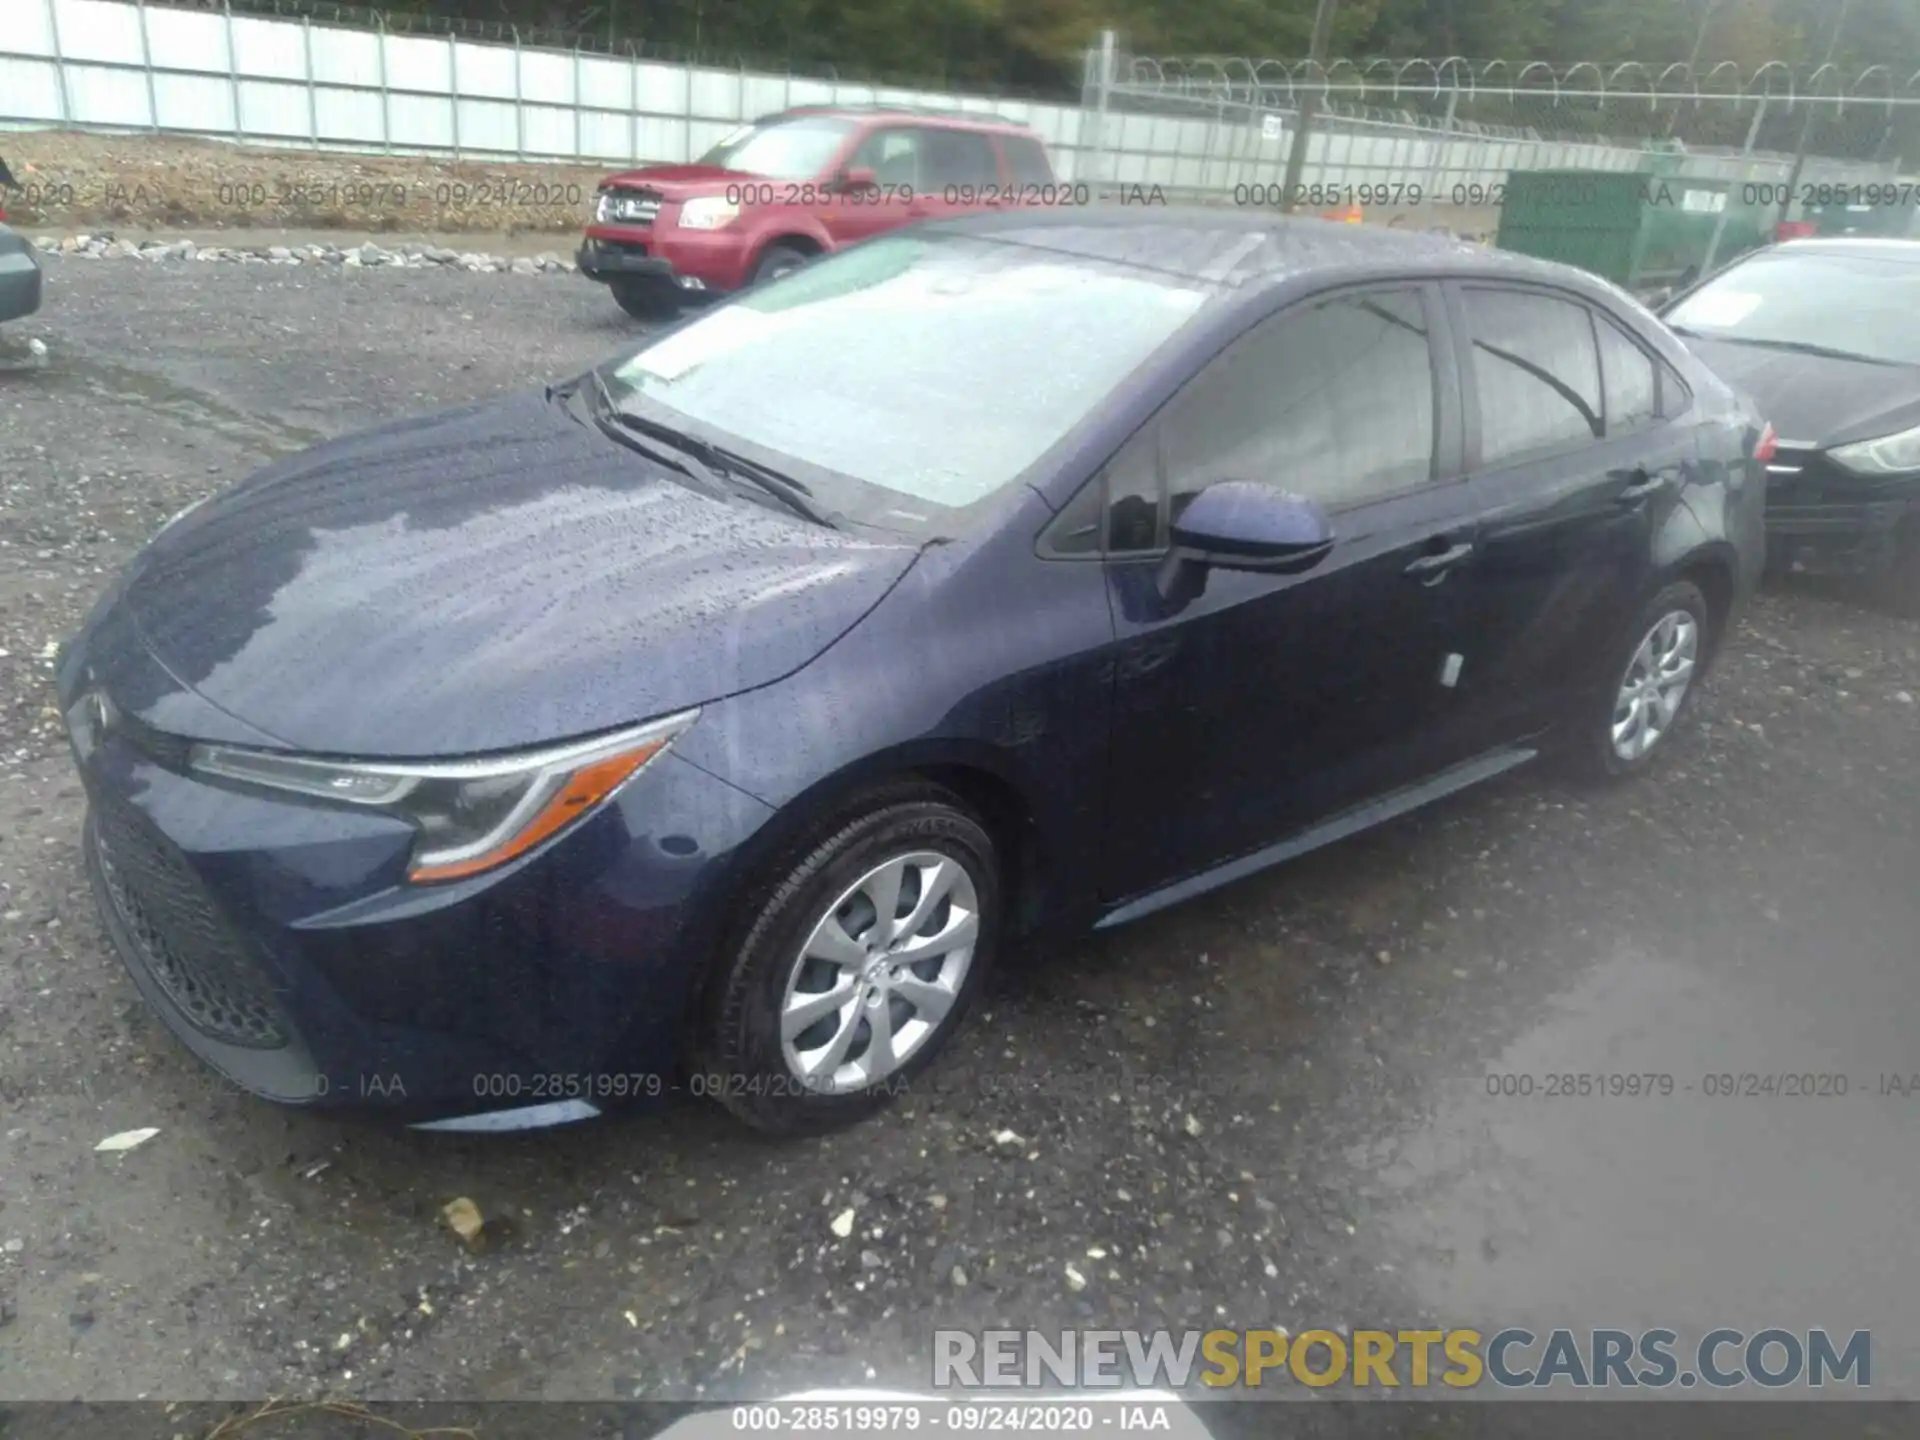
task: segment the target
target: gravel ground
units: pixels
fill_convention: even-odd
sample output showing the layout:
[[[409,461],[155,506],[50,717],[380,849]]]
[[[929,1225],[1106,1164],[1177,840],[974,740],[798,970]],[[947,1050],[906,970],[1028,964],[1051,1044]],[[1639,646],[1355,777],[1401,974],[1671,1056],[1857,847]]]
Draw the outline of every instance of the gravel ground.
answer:
[[[1876,1394],[1920,1392],[1920,1297],[1906,1281],[1920,1101],[1875,1093],[1877,1076],[1918,1072],[1920,628],[1809,590],[1762,596],[1657,779],[1598,792],[1528,772],[1115,934],[1015,962],[932,1078],[882,1119],[828,1139],[770,1147],[699,1106],[514,1139],[427,1137],[279,1111],[213,1083],[147,1013],[98,932],[78,859],[81,799],[50,702],[48,647],[76,625],[106,577],[167,515],[279,453],[379,420],[569,373],[640,333],[594,285],[568,277],[411,270],[78,262],[52,257],[44,312],[0,338],[0,1400],[337,1394],[370,1398],[713,1398],[808,1384],[925,1384],[934,1327],[1534,1324],[1873,1328]],[[1684,1089],[1657,1099],[1497,1099],[1485,1076],[1566,1070],[1670,1072]],[[1705,1099],[1705,1073],[1841,1070],[1852,1078],[1846,1099]],[[494,1243],[471,1255],[440,1224],[441,1207],[463,1195],[495,1223]],[[159,1135],[121,1156],[93,1153],[101,1137],[151,1125]]]
[[[488,231],[570,234],[583,222],[600,178],[624,165],[456,161],[449,157],[321,152],[239,145],[228,141],[185,137],[44,130],[0,132],[0,151],[19,184],[5,202],[18,227],[70,230],[82,225],[118,229],[210,227],[242,231],[265,227],[348,229],[413,234]]]

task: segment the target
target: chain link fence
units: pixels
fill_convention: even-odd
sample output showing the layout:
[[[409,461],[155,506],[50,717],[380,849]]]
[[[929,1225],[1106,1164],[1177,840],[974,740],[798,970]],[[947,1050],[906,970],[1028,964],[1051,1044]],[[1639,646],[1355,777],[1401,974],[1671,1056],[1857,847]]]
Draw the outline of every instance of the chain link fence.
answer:
[[[1858,73],[1774,63],[1749,70],[1726,62],[1712,67],[1478,62],[1458,58],[1287,63],[1234,57],[1151,57],[1125,53],[1110,33],[1086,55],[1081,175],[1107,194],[1326,211],[1358,206],[1367,219],[1492,234],[1508,176],[1513,170],[1560,169],[1638,173],[1654,179],[1723,181],[1733,201],[1792,219],[1839,204],[1875,212],[1860,227],[1879,233],[1913,233],[1920,157],[1920,78],[1876,66]],[[1283,182],[1305,114],[1305,164],[1292,194]]]

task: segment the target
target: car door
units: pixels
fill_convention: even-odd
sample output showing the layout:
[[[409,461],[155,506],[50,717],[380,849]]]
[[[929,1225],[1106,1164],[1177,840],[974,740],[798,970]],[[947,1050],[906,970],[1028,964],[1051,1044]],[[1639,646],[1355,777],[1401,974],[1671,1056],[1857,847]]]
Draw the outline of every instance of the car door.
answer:
[[[901,125],[876,127],[858,143],[840,171],[843,175],[862,169],[873,174],[872,185],[837,196],[820,213],[821,222],[838,245],[844,246],[916,220],[924,193],[924,131],[918,127]]]
[[[1480,519],[1479,554],[1462,590],[1469,604],[1469,637],[1457,688],[1460,722],[1493,744],[1544,728],[1592,679],[1596,657],[1607,653],[1653,581],[1653,535],[1679,498],[1693,443],[1690,432],[1660,419],[1658,364],[1622,327],[1573,294],[1545,288],[1460,284],[1447,287],[1462,372],[1469,477]]]
[[[1113,460],[1102,477],[1109,588],[1116,630],[1110,819],[1103,873],[1106,896],[1122,900],[1276,841],[1365,798],[1396,788],[1452,759],[1438,735],[1444,715],[1446,656],[1457,646],[1456,567],[1473,555],[1470,501],[1459,471],[1456,383],[1446,352],[1444,309],[1437,286],[1408,285],[1347,291],[1304,302],[1261,324],[1219,355]],[[1210,481],[1261,480],[1314,499],[1330,514],[1335,545],[1319,565],[1296,575],[1210,569],[1198,597],[1164,600],[1159,580],[1172,518]]]

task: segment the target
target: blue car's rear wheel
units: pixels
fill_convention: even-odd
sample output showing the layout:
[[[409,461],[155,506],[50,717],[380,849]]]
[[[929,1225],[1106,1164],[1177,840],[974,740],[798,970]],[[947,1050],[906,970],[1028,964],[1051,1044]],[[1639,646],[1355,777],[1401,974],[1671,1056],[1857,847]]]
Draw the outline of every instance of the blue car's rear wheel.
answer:
[[[990,833],[945,789],[915,782],[872,792],[796,844],[750,902],[748,931],[711,991],[698,1086],[756,1128],[775,1133],[804,1133],[850,1124],[882,1107],[931,1061],[956,1028],[992,962],[1002,900],[996,850]]]

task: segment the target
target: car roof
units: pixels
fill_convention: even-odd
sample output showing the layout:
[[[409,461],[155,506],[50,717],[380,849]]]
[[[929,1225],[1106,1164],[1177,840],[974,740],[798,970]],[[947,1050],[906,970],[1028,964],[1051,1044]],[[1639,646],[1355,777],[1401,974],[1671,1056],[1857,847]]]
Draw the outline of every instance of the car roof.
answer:
[[[882,119],[913,119],[940,123],[945,127],[1015,132],[1032,135],[1031,127],[1017,121],[991,113],[926,106],[874,102],[869,103],[800,105],[759,117],[755,124],[769,123],[792,118],[824,116],[859,120]]]
[[[1260,212],[1141,203],[1108,203],[1075,208],[990,212],[943,221],[924,227],[929,231],[974,235],[1088,259],[1137,267],[1224,288],[1263,289],[1312,272],[1339,271],[1346,280],[1413,273],[1542,281],[1619,301],[1625,293],[1575,268],[1436,233]]]
[[[1798,253],[1862,255],[1907,263],[1920,263],[1920,240],[1891,237],[1813,237],[1784,242],[1773,249]]]

